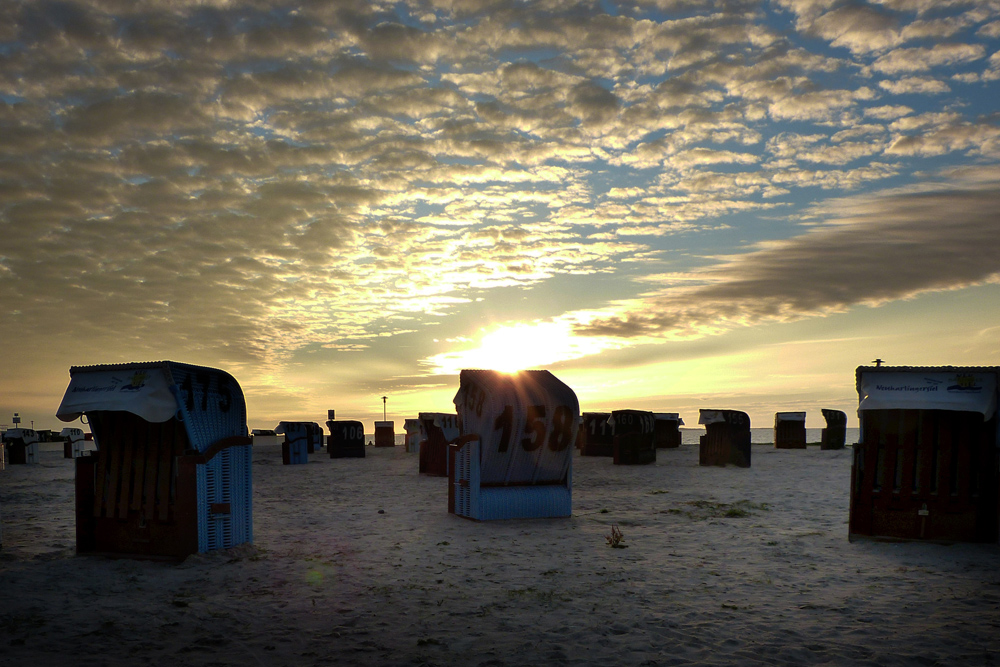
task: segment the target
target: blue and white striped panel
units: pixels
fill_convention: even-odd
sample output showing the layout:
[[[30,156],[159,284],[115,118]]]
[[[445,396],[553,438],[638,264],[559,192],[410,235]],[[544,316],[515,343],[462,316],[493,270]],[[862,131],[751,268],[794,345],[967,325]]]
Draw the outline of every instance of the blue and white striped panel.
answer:
[[[479,495],[479,519],[484,521],[491,520],[569,517],[572,513],[571,490],[565,486],[555,485],[539,485],[537,486],[505,487],[494,487],[481,489]]]

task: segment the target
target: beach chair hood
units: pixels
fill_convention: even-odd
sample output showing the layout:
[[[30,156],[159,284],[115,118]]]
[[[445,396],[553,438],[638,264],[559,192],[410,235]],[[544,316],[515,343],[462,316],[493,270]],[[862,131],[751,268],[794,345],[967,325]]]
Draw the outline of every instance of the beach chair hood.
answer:
[[[166,361],[146,364],[132,364],[74,367],[70,369],[71,380],[56,414],[59,419],[65,422],[74,421],[86,412],[100,410],[126,411],[137,415],[148,421],[158,423],[171,419],[177,412],[177,401],[171,388],[174,383]]]

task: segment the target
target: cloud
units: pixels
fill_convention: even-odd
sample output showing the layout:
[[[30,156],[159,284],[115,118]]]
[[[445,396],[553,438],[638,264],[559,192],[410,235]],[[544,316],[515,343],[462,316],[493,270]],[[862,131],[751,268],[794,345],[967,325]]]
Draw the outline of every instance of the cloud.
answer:
[[[824,164],[843,165],[858,159],[882,152],[883,146],[881,140],[870,138],[864,141],[843,141],[845,137],[881,133],[885,130],[879,126],[868,128],[855,128],[843,137],[834,137],[835,143],[827,143],[825,135],[810,135],[806,136],[787,133],[780,134],[769,140],[767,145],[768,151],[774,158],[771,163],[773,167],[783,167],[799,162],[806,162]]]
[[[907,72],[927,71],[936,67],[946,66],[971,62],[985,57],[985,48],[980,44],[950,43],[952,44],[937,44],[929,48],[910,48],[896,49],[877,59],[872,66],[874,70],[888,74],[897,74]]]
[[[850,4],[818,16],[808,24],[807,30],[828,41],[835,47],[844,47],[857,54],[876,52],[895,46],[902,41],[899,31],[897,19],[892,15],[869,5]]]
[[[978,29],[977,34],[982,37],[995,39],[1000,38],[1000,21],[992,21],[992,22],[985,24]]]
[[[866,108],[863,115],[883,120],[891,120],[913,113],[913,109],[907,106],[901,105],[885,105],[883,106]]]
[[[1000,157],[1000,128],[994,123],[971,123],[952,121],[926,127],[918,134],[896,136],[886,150],[886,154],[916,156],[914,155],[931,156],[942,155],[956,151],[968,151],[994,158]]]
[[[798,237],[768,243],[741,255],[719,258],[714,264],[685,274],[664,277],[665,287],[598,313],[577,314],[577,334],[640,339],[693,336],[765,321],[789,321],[865,305],[873,306],[931,291],[950,290],[997,280],[1000,270],[1000,246],[992,213],[1000,203],[1000,173],[993,167],[968,182],[879,196],[837,200],[815,210],[827,221]]]
[[[904,77],[895,81],[887,80],[880,81],[878,85],[889,93],[898,95],[905,94],[938,94],[950,92],[950,87],[942,81],[927,77]]]

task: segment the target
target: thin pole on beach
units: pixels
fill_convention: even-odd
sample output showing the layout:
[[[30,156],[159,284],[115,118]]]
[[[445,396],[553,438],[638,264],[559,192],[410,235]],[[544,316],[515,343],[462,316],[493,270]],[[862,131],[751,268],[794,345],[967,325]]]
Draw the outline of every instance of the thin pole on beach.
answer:
[[[387,396],[382,396],[383,404],[383,421],[387,421],[386,412],[386,406]]]

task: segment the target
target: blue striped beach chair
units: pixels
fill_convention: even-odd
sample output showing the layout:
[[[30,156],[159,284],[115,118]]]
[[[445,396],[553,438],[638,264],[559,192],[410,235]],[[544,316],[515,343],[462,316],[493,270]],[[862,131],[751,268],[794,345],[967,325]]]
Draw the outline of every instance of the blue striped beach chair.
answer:
[[[462,370],[460,376],[460,388],[454,399],[458,413],[461,435],[449,449],[449,511],[459,516],[476,520],[569,517],[572,510],[572,461],[580,418],[579,405],[575,392],[548,371],[525,371],[509,374],[486,370]]]
[[[85,416],[98,444],[98,450],[76,459],[77,552],[181,559],[193,553],[206,552],[252,542],[252,459],[244,396],[238,382],[225,371],[169,361],[71,367],[69,384],[56,416],[66,423]]]

